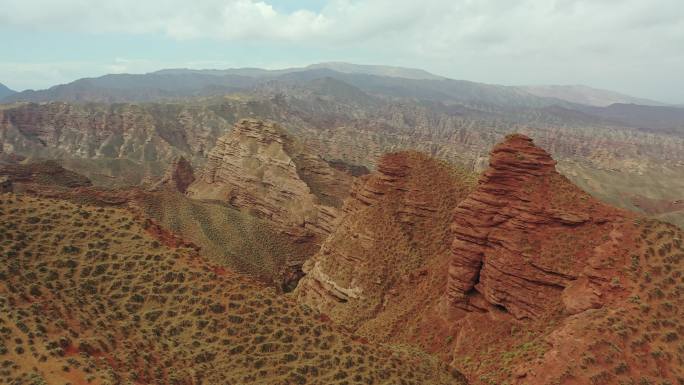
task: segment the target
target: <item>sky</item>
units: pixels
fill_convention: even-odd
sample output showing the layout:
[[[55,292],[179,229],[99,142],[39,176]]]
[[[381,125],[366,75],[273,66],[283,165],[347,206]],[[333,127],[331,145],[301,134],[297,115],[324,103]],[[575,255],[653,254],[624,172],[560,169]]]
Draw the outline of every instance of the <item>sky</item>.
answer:
[[[232,68],[239,67],[284,68],[329,61],[414,67],[452,78],[506,85],[582,84],[672,103],[684,103],[684,0],[298,0],[107,0],[0,0],[0,82],[16,90],[45,88],[77,79],[112,73],[143,73],[165,68]]]

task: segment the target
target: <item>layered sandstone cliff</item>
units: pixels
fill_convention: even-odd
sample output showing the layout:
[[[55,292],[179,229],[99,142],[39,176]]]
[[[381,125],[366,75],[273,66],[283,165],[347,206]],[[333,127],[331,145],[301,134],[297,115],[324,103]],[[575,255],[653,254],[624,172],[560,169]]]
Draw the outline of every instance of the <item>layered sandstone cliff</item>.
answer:
[[[480,180],[478,188],[456,208],[452,227],[456,236],[452,246],[453,257],[449,267],[449,283],[447,295],[453,306],[468,310],[484,310],[489,305],[501,306],[518,318],[539,316],[548,311],[564,292],[581,290],[590,298],[583,299],[583,304],[568,304],[569,311],[577,311],[587,307],[599,306],[597,295],[611,276],[609,269],[604,271],[597,248],[603,244],[613,228],[613,223],[630,215],[599,202],[573,185],[555,170],[555,162],[548,153],[533,144],[531,139],[522,135],[510,135],[492,150],[489,167]]]
[[[244,119],[236,124],[232,132],[218,139],[216,147],[209,154],[207,163],[196,180],[188,189],[188,194],[191,198],[224,201],[237,208],[248,211],[258,217],[267,219],[283,228],[289,229],[294,228],[316,235],[324,235],[330,233],[336,225],[341,198],[347,194],[352,181],[350,175],[331,167],[322,159],[305,151],[296,143],[275,123],[251,119]]]
[[[538,385],[551,383],[612,384],[632,378],[671,379],[681,375],[673,342],[682,328],[676,303],[681,303],[677,281],[682,276],[684,257],[680,235],[669,226],[647,222],[595,200],[555,171],[555,161],[527,137],[512,134],[491,151],[491,163],[475,188],[466,188],[462,178],[453,178],[437,161],[411,153],[389,154],[379,161],[377,171],[358,181],[344,207],[344,216],[338,229],[329,236],[318,253],[303,266],[306,274],[295,291],[298,299],[369,339],[407,343],[441,355],[474,384],[504,383]]]
[[[75,103],[25,103],[0,106],[0,154],[14,154],[43,159],[60,159],[65,166],[86,176],[97,185],[109,186],[138,185],[158,180],[172,161],[182,154],[197,169],[205,163],[207,153],[241,116],[258,116],[287,124],[289,131],[318,154],[351,163],[372,166],[383,153],[400,149],[418,150],[451,162],[467,164],[480,172],[487,159],[481,155],[507,133],[518,131],[534,136],[538,145],[554,154],[559,163],[558,170],[588,192],[613,205],[650,214],[638,201],[680,201],[684,174],[684,138],[667,131],[652,130],[644,131],[622,126],[612,121],[589,119],[585,115],[558,108],[503,110],[404,102],[368,103],[366,99],[325,97],[310,91],[296,97],[284,90],[274,93],[193,101],[133,104]],[[657,216],[681,225],[684,217],[681,209],[662,207],[667,210]]]
[[[343,208],[344,216],[337,230],[328,237],[317,254],[304,265],[305,276],[296,288],[296,294],[300,300],[328,315],[334,320],[375,339],[384,340],[392,339],[405,341],[421,333],[407,327],[406,320],[411,319],[410,325],[420,325],[431,329],[429,319],[417,321],[427,309],[436,305],[446,285],[446,267],[452,235],[449,229],[453,209],[467,194],[474,182],[474,178],[464,171],[416,152],[402,152],[385,155],[381,158],[376,171],[360,179],[353,189]]]

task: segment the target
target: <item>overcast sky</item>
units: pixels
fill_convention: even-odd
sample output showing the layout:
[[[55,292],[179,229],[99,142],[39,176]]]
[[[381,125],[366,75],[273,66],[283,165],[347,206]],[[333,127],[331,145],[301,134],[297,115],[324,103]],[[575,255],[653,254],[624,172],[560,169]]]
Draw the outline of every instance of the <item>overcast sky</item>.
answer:
[[[0,81],[14,89],[43,88],[83,77],[122,72],[139,73],[172,67],[207,68],[251,67],[278,68],[330,61],[415,67],[453,78],[510,85],[529,84],[583,84],[674,103],[684,103],[684,0],[306,0],[302,1],[202,0],[0,0]]]

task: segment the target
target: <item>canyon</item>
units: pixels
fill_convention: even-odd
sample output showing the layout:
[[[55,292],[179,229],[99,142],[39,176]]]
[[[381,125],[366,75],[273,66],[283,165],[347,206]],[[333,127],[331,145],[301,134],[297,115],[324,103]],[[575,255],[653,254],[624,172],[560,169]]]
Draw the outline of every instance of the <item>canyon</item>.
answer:
[[[486,167],[489,148],[510,133],[517,132],[530,136],[544,149],[556,155],[559,171],[585,190],[602,200],[616,206],[652,215],[682,225],[682,209],[671,203],[682,199],[681,192],[684,173],[684,139],[673,129],[643,130],[629,124],[597,117],[563,107],[509,107],[469,105],[448,105],[438,102],[416,102],[384,99],[329,79],[317,79],[303,85],[274,84],[251,93],[177,102],[102,104],[79,104],[58,102],[4,105],[0,110],[0,139],[4,154],[19,154],[30,159],[58,159],[63,166],[86,176],[98,185],[111,187],[154,184],[175,160],[182,155],[197,171],[203,167],[219,138],[230,132],[241,117],[257,117],[278,122],[284,130],[312,153],[330,161],[373,169],[383,153],[401,150],[417,150],[479,172]],[[645,204],[662,208],[656,214],[643,208]]]

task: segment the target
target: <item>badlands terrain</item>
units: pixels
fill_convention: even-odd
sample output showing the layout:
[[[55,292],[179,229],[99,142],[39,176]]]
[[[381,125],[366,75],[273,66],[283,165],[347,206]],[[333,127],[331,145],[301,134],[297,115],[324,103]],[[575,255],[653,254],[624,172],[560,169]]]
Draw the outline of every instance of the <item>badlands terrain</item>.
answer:
[[[506,135],[516,132],[533,137],[538,145],[555,155],[561,172],[578,185],[605,202],[681,225],[684,221],[681,191],[684,187],[684,109],[587,87],[507,87],[444,78],[417,70],[325,63],[314,66],[273,71],[253,69],[215,70],[167,70],[141,75],[109,75],[79,80],[45,90],[14,92],[0,100],[0,140],[3,154],[17,154],[30,159],[59,159],[65,167],[89,177],[95,185],[110,186],[153,184],[180,155],[186,158],[195,168],[201,168],[220,139],[242,118],[273,119],[309,151],[331,162],[373,168],[384,153],[402,150],[417,150],[480,173],[486,166],[489,149]]]
[[[514,385],[578,384],[663,385],[684,384],[684,247],[682,243],[684,215],[684,109],[587,87],[507,87],[447,79],[414,69],[325,63],[308,67],[274,71],[250,69],[200,71],[176,69],[141,75],[107,75],[36,91],[3,91],[0,121],[0,379],[7,384],[441,384]]]

